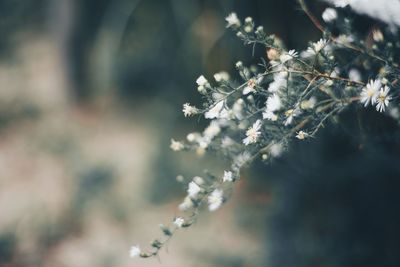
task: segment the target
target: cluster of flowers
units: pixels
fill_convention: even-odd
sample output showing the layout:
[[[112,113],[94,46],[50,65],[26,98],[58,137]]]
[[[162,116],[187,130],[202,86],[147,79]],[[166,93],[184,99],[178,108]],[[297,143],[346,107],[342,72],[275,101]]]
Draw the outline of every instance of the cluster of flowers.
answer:
[[[372,33],[372,44],[363,41],[361,37],[352,32],[352,21],[341,13],[349,10],[327,8],[321,16],[326,25],[323,29],[323,38],[316,42],[311,42],[305,51],[286,50],[280,39],[272,35],[267,35],[262,26],[255,27],[253,19],[248,17],[242,22],[234,12],[226,17],[227,24],[246,45],[262,44],[266,49],[266,55],[257,66],[247,66],[241,61],[235,63],[239,78],[233,79],[224,71],[214,74],[214,81],[210,81],[202,75],[197,80],[197,90],[205,100],[202,109],[185,102],[182,110],[185,117],[201,116],[210,121],[204,131],[189,133],[184,141],[171,140],[171,149],[175,151],[192,150],[201,155],[208,151],[220,153],[232,163],[221,175],[213,175],[207,172],[205,177],[196,176],[187,183],[187,195],[179,206],[183,216],[174,218],[171,227],[160,225],[164,236],[163,240],[156,240],[151,243],[153,250],[149,252],[142,252],[137,245],[131,248],[131,256],[149,257],[155,256],[177,229],[191,226],[195,221],[201,206],[207,204],[209,211],[215,211],[224,203],[232,190],[233,185],[240,177],[241,168],[258,158],[268,161],[280,156],[294,139],[305,140],[314,136],[332,117],[337,115],[350,105],[367,106],[373,104],[378,112],[384,112],[399,119],[397,97],[400,88],[397,81],[400,77],[400,67],[395,63],[399,56],[400,45],[398,35],[392,32],[374,29]],[[308,12],[307,7],[303,6],[304,12],[312,18],[318,28],[323,26]],[[335,36],[328,30],[333,27],[345,30]],[[349,54],[345,60],[337,56],[345,51]],[[183,181],[183,177],[179,175],[178,180]]]

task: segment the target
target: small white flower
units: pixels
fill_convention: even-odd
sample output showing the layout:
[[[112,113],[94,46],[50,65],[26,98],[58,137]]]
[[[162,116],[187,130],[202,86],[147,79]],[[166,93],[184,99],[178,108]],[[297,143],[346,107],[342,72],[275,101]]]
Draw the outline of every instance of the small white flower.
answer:
[[[374,41],[377,42],[382,42],[384,39],[383,33],[378,29],[374,29],[372,32],[372,36]]]
[[[274,113],[270,111],[266,110],[268,111],[263,112],[262,117],[263,115],[263,119],[267,119],[272,121],[276,121],[278,118],[278,116]]]
[[[251,128],[250,126],[246,132],[246,138],[243,139],[243,143],[246,145],[252,144],[257,142],[258,138],[261,134],[261,132],[259,131],[261,128],[261,120],[257,120],[252,126]]]
[[[377,98],[379,94],[379,90],[381,86],[381,82],[378,78],[377,80],[370,80],[368,84],[363,88],[361,93],[360,96],[360,101],[365,104],[364,105],[366,108],[370,102],[372,106],[373,105],[376,103]]]
[[[241,22],[240,21],[238,18],[236,13],[230,13],[225,19],[227,22],[227,27],[239,27],[241,26]]]
[[[243,95],[246,95],[250,93],[255,92],[255,88],[257,84],[257,83],[255,79],[251,79],[247,82],[247,86],[243,89]]]
[[[189,183],[187,192],[189,197],[193,198],[197,196],[199,192],[200,193],[201,192],[201,188],[193,181]]]
[[[273,112],[279,110],[281,108],[282,104],[280,98],[277,94],[273,94],[272,96],[269,96],[266,102],[266,107],[267,111]]]
[[[214,74],[214,78],[217,82],[228,81],[230,77],[228,73],[224,71],[221,71],[221,72]]]
[[[199,176],[195,176],[194,178],[193,176],[193,181],[198,185],[203,185],[205,182],[203,178]]]
[[[287,86],[287,77],[288,73],[285,71],[284,71],[274,74],[274,81],[269,84],[268,91],[272,93],[279,91],[282,87],[283,88]]]
[[[332,8],[326,8],[324,12],[322,13],[322,17],[325,22],[330,22],[338,18],[336,17],[338,16],[336,10]]]
[[[130,250],[130,257],[134,258],[135,257],[139,256],[141,253],[140,247],[138,246],[132,246]]]
[[[205,118],[210,119],[225,117],[227,112],[224,108],[224,100],[223,102],[222,100],[218,102],[210,109],[204,114]],[[224,116],[221,116],[222,115]]]
[[[303,100],[300,104],[300,108],[305,110],[309,109],[313,109],[317,101],[317,100],[313,95],[311,98],[307,100]]]
[[[196,81],[197,85],[200,86],[206,86],[208,83],[207,79],[202,75],[198,77]]]
[[[213,120],[210,124],[204,131],[204,136],[207,140],[211,140],[221,132],[221,129],[217,121]]]
[[[233,177],[233,173],[230,171],[224,171],[223,182],[232,182],[234,180]]]
[[[271,145],[270,149],[269,149],[271,156],[275,157],[279,157],[282,153],[283,152],[283,148],[282,144],[278,143],[273,143],[275,144]]]
[[[284,124],[285,126],[290,125],[293,121],[293,120],[296,116],[300,115],[301,112],[300,109],[296,108],[295,109],[291,109],[286,111],[285,114],[287,118],[286,119]]]
[[[238,61],[238,63],[237,61],[235,65],[237,69],[239,69],[243,68],[243,62],[242,61]]]
[[[198,139],[202,136],[199,133],[195,132],[191,133],[189,133],[186,138],[189,142],[194,142],[198,140],[200,140]]]
[[[303,131],[299,131],[296,136],[297,139],[302,140],[303,140],[309,136],[308,133],[307,133]]]
[[[184,149],[184,144],[182,142],[176,141],[173,139],[171,139],[171,141],[170,148],[174,151],[179,151],[183,149]]]
[[[284,53],[280,56],[280,60],[283,64],[284,63],[288,61],[293,59],[294,58],[298,57],[298,53],[294,50],[290,50],[288,53]]]
[[[192,206],[193,208],[193,203],[189,196],[185,197],[184,201],[179,205],[179,209],[182,211],[185,211],[191,208]]]
[[[175,218],[175,219],[173,223],[177,228],[181,228],[183,225],[185,221],[183,218],[179,217]]]
[[[315,52],[315,53],[319,53],[326,45],[327,44],[327,40],[323,39],[320,39],[319,41],[313,44],[313,48]]]
[[[351,81],[360,82],[361,82],[362,78],[360,71],[356,70],[358,69],[353,68],[349,70],[348,76]]]
[[[392,97],[388,95],[390,88],[387,86],[383,87],[385,88],[381,88],[378,96],[376,100],[376,110],[380,112],[384,112],[386,107],[389,105],[389,101],[390,101]]]
[[[223,201],[223,191],[219,189],[215,189],[208,197],[209,210],[211,211],[215,211],[216,210],[222,205]]]
[[[198,113],[199,111],[195,106],[191,106],[189,103],[185,103],[183,106],[182,112],[183,111],[185,117],[193,116],[194,115]]]

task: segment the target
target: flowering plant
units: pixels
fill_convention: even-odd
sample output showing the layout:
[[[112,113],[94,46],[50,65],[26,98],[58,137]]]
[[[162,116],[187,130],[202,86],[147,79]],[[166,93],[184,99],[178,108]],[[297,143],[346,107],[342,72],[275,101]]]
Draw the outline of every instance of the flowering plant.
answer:
[[[187,183],[187,195],[179,206],[182,215],[172,220],[172,226],[160,226],[165,238],[154,240],[151,244],[152,250],[144,252],[137,245],[131,248],[131,256],[149,257],[156,256],[160,250],[178,229],[190,227],[195,221],[202,206],[207,205],[209,211],[215,211],[226,201],[236,181],[240,180],[240,170],[257,158],[267,162],[283,154],[294,140],[304,140],[315,137],[318,131],[348,107],[353,106],[359,109],[372,108],[399,121],[398,101],[400,70],[398,62],[400,55],[400,39],[395,25],[381,24],[371,30],[366,37],[356,31],[352,19],[348,15],[351,10],[344,1],[337,1],[336,8],[328,8],[322,13],[323,24],[309,11],[303,0],[299,0],[300,5],[305,13],[322,33],[322,37],[319,41],[313,42],[303,51],[288,50],[277,36],[267,34],[261,26],[256,26],[252,18],[248,17],[242,22],[234,12],[226,16],[227,28],[232,29],[245,45],[260,45],[266,48],[266,56],[255,66],[246,66],[241,60],[235,64],[241,80],[231,79],[229,74],[223,71],[215,74],[213,83],[202,75],[196,81],[198,91],[204,100],[202,107],[196,107],[188,103],[183,104],[184,117],[201,116],[210,121],[209,125],[201,132],[188,133],[186,141],[171,140],[171,149],[175,151],[191,150],[201,154],[212,151],[222,154],[231,164],[223,173],[215,175],[209,173],[204,177],[196,176]]]

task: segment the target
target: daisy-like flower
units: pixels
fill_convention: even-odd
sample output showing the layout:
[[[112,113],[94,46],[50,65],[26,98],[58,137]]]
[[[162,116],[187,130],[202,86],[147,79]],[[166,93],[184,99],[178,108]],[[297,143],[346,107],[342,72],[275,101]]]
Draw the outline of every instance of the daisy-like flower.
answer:
[[[296,136],[297,139],[302,140],[303,140],[309,136],[308,133],[307,133],[303,131],[299,131]]]
[[[183,225],[185,221],[183,218],[179,217],[178,217],[176,218],[175,218],[173,223],[177,228],[181,228]]]
[[[327,44],[327,40],[323,39],[320,39],[319,41],[313,44],[314,51],[317,53],[321,51],[326,45]]]
[[[197,196],[201,191],[201,187],[200,187],[193,181],[189,183],[187,192],[189,197],[193,198]]]
[[[223,182],[232,182],[234,180],[233,177],[233,173],[230,171],[224,171]]]
[[[294,58],[298,57],[298,53],[294,50],[290,50],[290,51],[287,52],[289,53],[284,53],[280,56],[280,60],[283,64],[284,63],[288,61],[293,59]]]
[[[271,95],[273,96],[269,96],[266,102],[266,110],[272,112],[279,110],[281,107],[282,106],[280,97],[276,94]]]
[[[141,252],[140,247],[138,246],[132,246],[130,250],[130,257],[132,257],[132,258],[140,256]]]
[[[193,116],[194,115],[198,113],[199,111],[195,106],[191,106],[189,103],[185,103],[183,106],[182,112],[183,111],[185,117]]]
[[[246,95],[250,93],[255,92],[255,88],[257,84],[257,83],[255,79],[251,79],[247,82],[247,86],[243,89],[243,95]]]
[[[241,26],[241,23],[239,19],[238,18],[236,13],[233,12],[229,14],[225,19],[227,22],[227,26],[226,26],[227,28],[232,27],[237,28]]]
[[[205,118],[209,119],[220,118],[224,118],[228,115],[226,110],[224,107],[224,101],[222,100],[218,102],[213,106],[213,107],[206,112],[204,114]]]
[[[296,108],[295,109],[291,109],[286,111],[285,114],[286,118],[287,117],[284,124],[285,126],[290,125],[293,121],[293,120],[296,116],[300,115],[301,112],[300,109]]]
[[[263,111],[262,117],[263,115],[263,119],[267,119],[272,121],[276,121],[278,118],[278,116],[274,113],[272,111],[268,111],[268,110],[264,112]]]
[[[363,88],[361,93],[360,96],[361,97],[360,100],[363,104],[364,102],[364,107],[367,107],[370,102],[372,106],[373,105],[376,103],[377,98],[379,94],[379,90],[381,86],[381,82],[378,78],[377,80],[370,80],[368,84]]]
[[[384,86],[386,87],[380,89],[378,97],[376,99],[376,110],[380,112],[384,112],[386,107],[389,105],[389,101],[390,101],[392,97],[389,95],[388,94],[390,90],[391,89],[387,86]]]
[[[330,22],[338,18],[336,17],[338,16],[336,10],[333,8],[326,8],[322,14],[322,19],[326,22]]]
[[[182,142],[176,141],[173,139],[171,139],[171,141],[170,148],[174,151],[179,151],[183,149],[184,149],[184,144]]]
[[[320,40],[312,44],[312,47],[309,47],[306,52],[307,55],[302,55],[305,57],[306,57],[317,54],[322,50],[324,49],[327,44],[327,40],[326,40],[322,38]]]
[[[208,197],[209,211],[214,211],[216,210],[222,205],[223,201],[223,191],[219,189],[215,189]]]
[[[251,128],[250,126],[246,132],[246,138],[243,139],[243,143],[246,145],[252,144],[257,142],[258,138],[261,134],[260,130],[261,128],[261,120],[257,120],[252,126]]]

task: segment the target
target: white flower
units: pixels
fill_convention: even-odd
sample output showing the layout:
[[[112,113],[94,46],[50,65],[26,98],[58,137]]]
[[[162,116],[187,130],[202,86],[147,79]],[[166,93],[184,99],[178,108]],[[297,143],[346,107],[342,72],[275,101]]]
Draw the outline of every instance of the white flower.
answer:
[[[266,107],[267,111],[273,112],[279,110],[281,107],[282,106],[280,98],[277,94],[273,94],[272,96],[269,96],[266,102]]]
[[[247,85],[243,90],[243,95],[246,95],[250,93],[255,92],[255,88],[257,84],[255,80],[254,79],[250,79],[247,83]]]
[[[381,88],[378,96],[376,100],[376,110],[380,112],[384,112],[386,107],[389,105],[389,101],[390,101],[392,97],[388,95],[390,88],[387,86],[383,87],[385,88]]]
[[[365,104],[364,105],[366,108],[370,102],[372,106],[373,105],[376,103],[377,98],[379,94],[379,90],[381,86],[381,82],[378,78],[377,80],[370,80],[368,84],[363,88],[361,93],[360,96],[360,101]]]
[[[244,100],[240,98],[233,104],[232,109],[232,111],[235,117],[240,120],[243,118],[243,112]]]
[[[300,109],[296,108],[295,109],[291,109],[286,111],[285,114],[287,118],[286,119],[284,124],[285,126],[290,125],[293,121],[294,117],[299,116],[301,112]]]
[[[280,56],[280,60],[283,64],[284,63],[288,61],[293,59],[294,58],[298,57],[298,53],[294,50],[290,50],[288,53],[284,53]]]
[[[383,33],[378,29],[374,29],[372,32],[372,36],[374,41],[377,42],[382,42],[384,39]]]
[[[361,74],[357,69],[353,68],[349,70],[348,76],[351,81],[360,82],[361,82],[362,78]]]
[[[198,77],[196,81],[197,85],[200,86],[206,86],[208,83],[207,79],[202,75]]]
[[[233,173],[230,171],[224,171],[223,182],[232,182],[233,180]]]
[[[322,13],[322,17],[325,22],[330,22],[338,18],[336,17],[338,16],[336,10],[332,8],[326,8],[324,12]]]
[[[189,183],[187,192],[189,197],[193,198],[197,196],[200,191],[201,193],[201,188],[193,181]]]
[[[227,112],[225,108],[224,110],[224,101],[220,100],[222,101],[217,102],[213,107],[206,112],[205,112],[204,116],[208,119],[221,118],[227,117]]]
[[[261,134],[261,132],[259,131],[261,128],[261,121],[259,120],[257,120],[252,126],[251,128],[250,126],[246,132],[246,138],[243,139],[243,143],[246,145],[252,144],[257,142],[258,138]]]
[[[194,142],[200,139],[201,135],[198,133],[196,132],[192,132],[194,133],[189,133],[186,138],[189,142]]]
[[[275,144],[271,145],[270,149],[269,149],[271,156],[275,157],[279,157],[282,154],[283,148],[282,144],[278,143],[273,143]]]
[[[297,139],[302,140],[308,137],[309,136],[308,133],[307,133],[303,131],[299,131],[296,136],[296,138],[299,138]]]
[[[192,106],[188,103],[185,103],[183,106],[182,112],[183,111],[185,117],[191,116],[196,114],[198,113],[198,109],[194,106]]]
[[[313,44],[313,48],[315,52],[316,53],[320,52],[326,45],[327,44],[327,40],[323,39],[320,39],[319,41]]]
[[[175,219],[173,223],[177,228],[181,228],[185,221],[183,218],[179,217],[175,218]]]
[[[184,144],[182,142],[176,141],[173,139],[171,139],[171,141],[170,148],[174,151],[179,151],[183,149],[184,149]]]
[[[239,61],[235,63],[236,68],[239,69],[243,68],[243,62],[241,61]]]
[[[130,250],[130,257],[134,258],[135,257],[139,256],[141,252],[141,251],[139,246],[132,246]]]
[[[225,19],[227,22],[227,27],[240,27],[241,25],[241,23],[236,14],[237,13],[230,13]]]
[[[214,79],[218,82],[224,81],[228,81],[230,77],[228,73],[224,71],[221,71],[221,72],[214,74]]]
[[[193,206],[193,203],[189,196],[188,196],[186,197],[185,197],[184,201],[179,205],[179,209],[182,211],[185,211],[189,209]]]
[[[278,90],[287,86],[287,77],[288,73],[285,71],[284,71],[274,74],[274,81],[269,84],[268,91],[272,93],[277,92]]]
[[[303,100],[300,104],[300,108],[305,110],[308,109],[313,109],[317,101],[317,100],[313,95],[311,98],[307,100]]]
[[[263,112],[262,117],[263,115],[263,119],[267,119],[272,121],[276,121],[278,118],[278,116],[274,113],[270,111],[266,110],[268,111]]]
[[[215,211],[216,210],[220,207],[223,202],[223,191],[219,189],[215,189],[208,197],[209,210],[211,211]]]

